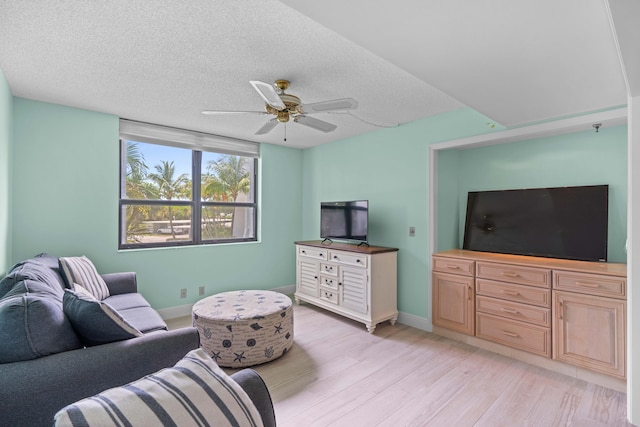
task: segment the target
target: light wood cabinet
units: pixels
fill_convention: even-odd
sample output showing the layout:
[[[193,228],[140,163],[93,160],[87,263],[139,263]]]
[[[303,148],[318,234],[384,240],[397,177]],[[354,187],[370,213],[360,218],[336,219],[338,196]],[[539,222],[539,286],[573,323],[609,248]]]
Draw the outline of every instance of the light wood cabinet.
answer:
[[[473,277],[435,272],[434,271],[432,284],[434,301],[433,306],[433,324],[439,326],[467,334],[473,335],[475,326],[474,319],[474,290]]]
[[[452,250],[434,254],[432,262],[433,318],[434,325],[508,346],[622,379],[626,376],[626,264],[577,261],[479,252],[463,250]],[[469,289],[471,285],[474,295]]]
[[[560,288],[568,288],[572,291],[553,290],[553,324],[554,338],[553,355],[555,359],[624,379],[626,375],[626,302],[622,295],[627,286],[617,286],[625,281],[621,278],[600,277],[596,275],[583,275],[575,273],[560,273],[556,276],[562,284]],[[616,296],[615,298],[599,296],[603,293]]]
[[[315,305],[365,324],[370,333],[374,332],[377,324],[389,319],[393,325],[398,319],[397,300],[397,248],[391,248],[353,245],[342,243],[315,241],[296,242],[297,266],[295,299],[297,303],[304,301]]]

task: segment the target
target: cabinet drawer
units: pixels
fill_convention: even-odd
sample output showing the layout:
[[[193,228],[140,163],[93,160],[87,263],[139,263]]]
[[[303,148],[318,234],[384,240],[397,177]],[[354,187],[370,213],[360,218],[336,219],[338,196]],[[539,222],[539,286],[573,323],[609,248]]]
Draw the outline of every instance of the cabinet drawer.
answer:
[[[483,313],[476,313],[476,336],[505,345],[547,357],[551,357],[551,339],[550,328],[546,328],[517,321],[502,318]]]
[[[322,287],[320,289],[320,299],[330,302],[334,304],[338,304],[338,294],[337,290],[329,289]]]
[[[551,288],[551,273],[550,269],[531,267],[515,266],[504,264],[485,262],[477,262],[476,268],[477,270],[477,277],[533,286],[547,288]]]
[[[352,254],[340,251],[329,251],[329,258],[331,261],[347,265],[363,267],[367,266],[367,255]]]
[[[321,263],[320,266],[320,272],[325,275],[328,275],[337,276],[338,272],[338,267],[335,265],[327,263]]]
[[[432,268],[433,271],[441,272],[446,273],[459,274],[469,276],[473,276],[474,272],[475,262],[472,260],[458,259],[454,258],[438,257],[433,257]]]
[[[298,255],[322,260],[328,260],[328,251],[321,249],[312,247],[304,246],[298,246]]]
[[[511,319],[534,324],[545,327],[551,327],[551,309],[497,299],[484,296],[476,296],[476,311],[504,317]]]
[[[476,279],[476,293],[480,295],[484,295],[516,302],[536,305],[541,307],[550,308],[551,290],[533,287],[493,281],[484,279]]]
[[[554,289],[561,290],[573,291],[586,294],[619,298],[626,298],[626,279],[622,277],[609,276],[594,274],[559,271],[554,271]]]
[[[331,289],[337,291],[338,287],[338,281],[337,277],[333,277],[321,275],[320,278],[320,285],[326,288]]]

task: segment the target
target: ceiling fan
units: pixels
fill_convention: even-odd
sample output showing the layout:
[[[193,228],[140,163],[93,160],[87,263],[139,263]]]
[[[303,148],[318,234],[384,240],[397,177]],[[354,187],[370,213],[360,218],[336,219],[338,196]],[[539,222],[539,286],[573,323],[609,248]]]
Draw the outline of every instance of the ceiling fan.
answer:
[[[287,80],[279,79],[273,85],[259,81],[250,81],[250,83],[265,102],[265,111],[231,111],[205,110],[201,113],[210,115],[221,114],[252,114],[271,115],[276,116],[268,121],[254,134],[259,135],[267,134],[279,123],[286,123],[291,119],[296,123],[300,124],[325,133],[334,131],[337,127],[336,125],[310,116],[311,114],[353,110],[357,108],[358,102],[351,98],[345,98],[306,104],[302,103],[299,97],[285,92],[291,83]]]

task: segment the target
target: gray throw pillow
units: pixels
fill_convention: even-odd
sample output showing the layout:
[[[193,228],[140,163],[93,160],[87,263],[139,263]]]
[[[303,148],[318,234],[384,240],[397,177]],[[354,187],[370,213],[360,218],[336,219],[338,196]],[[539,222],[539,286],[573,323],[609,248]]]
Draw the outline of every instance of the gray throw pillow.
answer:
[[[38,295],[26,294],[14,295],[0,300],[0,363],[6,363],[33,359],[52,354],[82,348],[82,344],[64,314],[59,302]]]
[[[84,292],[74,291],[67,289],[63,298],[63,309],[65,314],[84,343],[88,346],[96,345],[133,338],[143,335],[140,331],[128,323],[117,311],[107,304]]]

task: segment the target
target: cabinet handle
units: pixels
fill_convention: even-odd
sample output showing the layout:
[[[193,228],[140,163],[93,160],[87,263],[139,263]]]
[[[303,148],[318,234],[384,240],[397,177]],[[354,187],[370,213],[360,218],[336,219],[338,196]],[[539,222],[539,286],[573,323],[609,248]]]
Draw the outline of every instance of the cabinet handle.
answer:
[[[520,337],[519,334],[508,331],[502,330],[501,332],[505,335],[512,337]]]
[[[322,257],[323,255],[324,254],[320,253],[319,256]]]
[[[318,279],[318,276],[314,276],[314,279]]]
[[[342,286],[342,282],[338,282],[338,286]]]
[[[501,290],[501,293],[508,295],[515,296],[519,296],[520,294],[519,292],[515,291],[505,290]]]
[[[305,250],[301,250],[302,255],[303,254],[306,254],[306,251]]]
[[[338,256],[336,255],[333,256],[334,259],[338,259]]]
[[[361,260],[357,259],[356,262],[357,263],[361,263]]]
[[[519,275],[518,273],[514,272],[503,272],[501,273],[503,276],[510,277],[518,277]]]
[[[575,284],[578,286],[593,288],[599,288],[600,286],[599,284],[582,282],[576,282]]]
[[[467,289],[468,297],[468,301],[471,301],[472,297],[472,290],[471,286],[468,286]]]
[[[519,314],[521,313],[517,310],[506,308],[501,308],[501,311],[512,314]]]
[[[558,319],[561,320],[563,319],[563,304],[560,300],[558,303]]]
[[[449,269],[455,270],[460,269],[460,267],[456,265],[447,265],[446,268]]]

